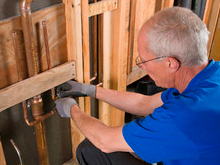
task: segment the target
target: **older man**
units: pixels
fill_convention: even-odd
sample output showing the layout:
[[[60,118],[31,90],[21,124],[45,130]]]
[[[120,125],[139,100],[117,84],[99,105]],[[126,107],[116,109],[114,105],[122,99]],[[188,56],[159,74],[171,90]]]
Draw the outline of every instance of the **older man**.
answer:
[[[207,45],[209,33],[204,23],[190,10],[178,7],[172,7],[164,10],[158,13],[146,22],[142,27],[138,36],[138,51],[139,55],[136,60],[136,64],[141,68],[146,70],[148,74],[155,82],[158,86],[167,88],[166,91],[150,96],[133,93],[116,91],[76,82],[70,81],[60,87],[59,95],[66,96],[82,94],[97,98],[123,111],[137,115],[145,116],[145,118],[135,120],[123,126],[115,127],[108,127],[100,121],[83,113],[73,98],[63,98],[56,101],[57,108],[62,117],[71,117],[81,131],[87,138],[80,146],[78,150],[78,156],[80,164],[114,164],[144,164],[161,162],[165,165],[215,165],[220,164],[220,105],[219,101],[220,93],[220,63],[213,60],[208,61],[207,52]],[[127,153],[136,153],[141,159],[132,156]]]

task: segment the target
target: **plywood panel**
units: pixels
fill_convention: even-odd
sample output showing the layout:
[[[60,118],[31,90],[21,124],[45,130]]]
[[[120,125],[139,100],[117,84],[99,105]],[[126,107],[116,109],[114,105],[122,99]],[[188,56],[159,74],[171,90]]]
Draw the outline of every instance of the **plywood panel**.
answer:
[[[56,66],[62,63],[67,61],[66,41],[65,24],[64,5],[58,5],[32,14],[34,27],[34,32],[36,37],[35,39],[36,45],[38,52],[38,56],[40,67],[41,72],[47,70],[48,68],[46,60],[46,56],[43,37],[43,32],[41,23],[44,20],[48,21],[48,33],[50,50],[52,66]],[[27,69],[25,53],[23,42],[23,38],[21,25],[21,21],[20,17],[16,17],[12,19],[6,20],[0,22],[0,75],[1,73],[0,80],[0,89],[15,83],[18,82],[18,77],[16,67],[16,63],[13,44],[12,37],[12,32],[16,31],[18,35],[18,49],[19,67],[21,71],[21,75],[23,79],[27,78]]]

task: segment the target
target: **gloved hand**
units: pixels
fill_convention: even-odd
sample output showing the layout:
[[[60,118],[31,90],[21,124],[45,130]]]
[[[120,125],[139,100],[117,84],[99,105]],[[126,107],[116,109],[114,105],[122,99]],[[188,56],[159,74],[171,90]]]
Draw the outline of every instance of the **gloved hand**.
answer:
[[[68,98],[62,98],[58,99],[55,101],[56,107],[56,108],[61,117],[71,118],[70,111],[70,110],[73,105],[77,105],[78,107],[78,105],[74,99],[72,98],[66,97]]]
[[[74,96],[78,97],[83,96],[90,96],[95,98],[96,92],[96,86],[94,85],[90,85],[82,83],[79,83],[75,81],[69,81],[57,87],[57,94],[60,98],[70,96]]]

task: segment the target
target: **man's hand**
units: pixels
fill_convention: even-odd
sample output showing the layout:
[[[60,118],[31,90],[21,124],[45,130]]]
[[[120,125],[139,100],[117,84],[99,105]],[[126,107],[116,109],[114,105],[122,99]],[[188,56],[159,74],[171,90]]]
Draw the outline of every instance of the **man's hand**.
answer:
[[[70,110],[73,105],[77,105],[78,107],[78,105],[74,99],[72,98],[63,98],[59,99],[55,101],[56,105],[56,109],[57,109],[59,114],[60,114],[61,117],[71,118],[70,111]]]
[[[60,98],[64,97],[73,96],[79,97],[82,96],[90,96],[95,98],[96,94],[96,86],[94,85],[90,85],[82,83],[79,83],[75,81],[69,81],[57,87],[57,93]]]

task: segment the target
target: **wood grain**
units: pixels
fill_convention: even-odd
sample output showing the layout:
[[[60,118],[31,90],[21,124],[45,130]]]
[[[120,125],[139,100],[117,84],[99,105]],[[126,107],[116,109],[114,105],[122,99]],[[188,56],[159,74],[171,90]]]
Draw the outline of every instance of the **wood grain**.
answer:
[[[65,5],[66,27],[67,43],[68,57],[68,61],[70,61],[74,60],[76,63],[76,72],[77,70],[76,79],[79,82],[83,82],[84,77],[83,68],[83,64],[82,43],[82,27],[81,6],[81,0],[63,0],[63,1]],[[77,161],[76,156],[76,150],[81,141],[84,139],[84,136],[79,130],[75,124],[71,119],[71,133],[73,157],[74,160]],[[85,100],[82,96],[78,99],[78,103],[82,111],[85,111]]]
[[[104,12],[111,11],[117,9],[117,0],[104,0],[102,1],[98,1],[100,2],[93,3],[89,5],[89,17],[104,13]]]
[[[42,21],[48,21],[48,33],[49,43],[51,58],[52,67],[56,66],[67,61],[66,36],[66,32],[65,28],[66,24],[64,12],[64,5],[60,4],[62,5],[57,5],[49,8],[32,13],[33,22],[35,38],[38,56],[38,61],[40,68],[40,73],[48,69],[46,57],[46,53],[44,43],[42,25]],[[21,75],[23,79],[28,78],[26,60],[25,54],[23,37],[21,25],[21,21],[20,17],[15,17],[10,19],[1,21],[0,24],[0,85],[0,89],[1,89],[17,82],[18,82],[18,75],[17,73],[15,55],[12,38],[12,32],[16,31],[18,36],[18,49],[19,67],[21,71]]]
[[[37,95],[42,93],[69,80],[75,78],[75,62],[68,62],[44,72],[30,78],[29,78],[0,90],[0,103],[1,101],[0,108],[0,112],[12,106],[30,98]]]

